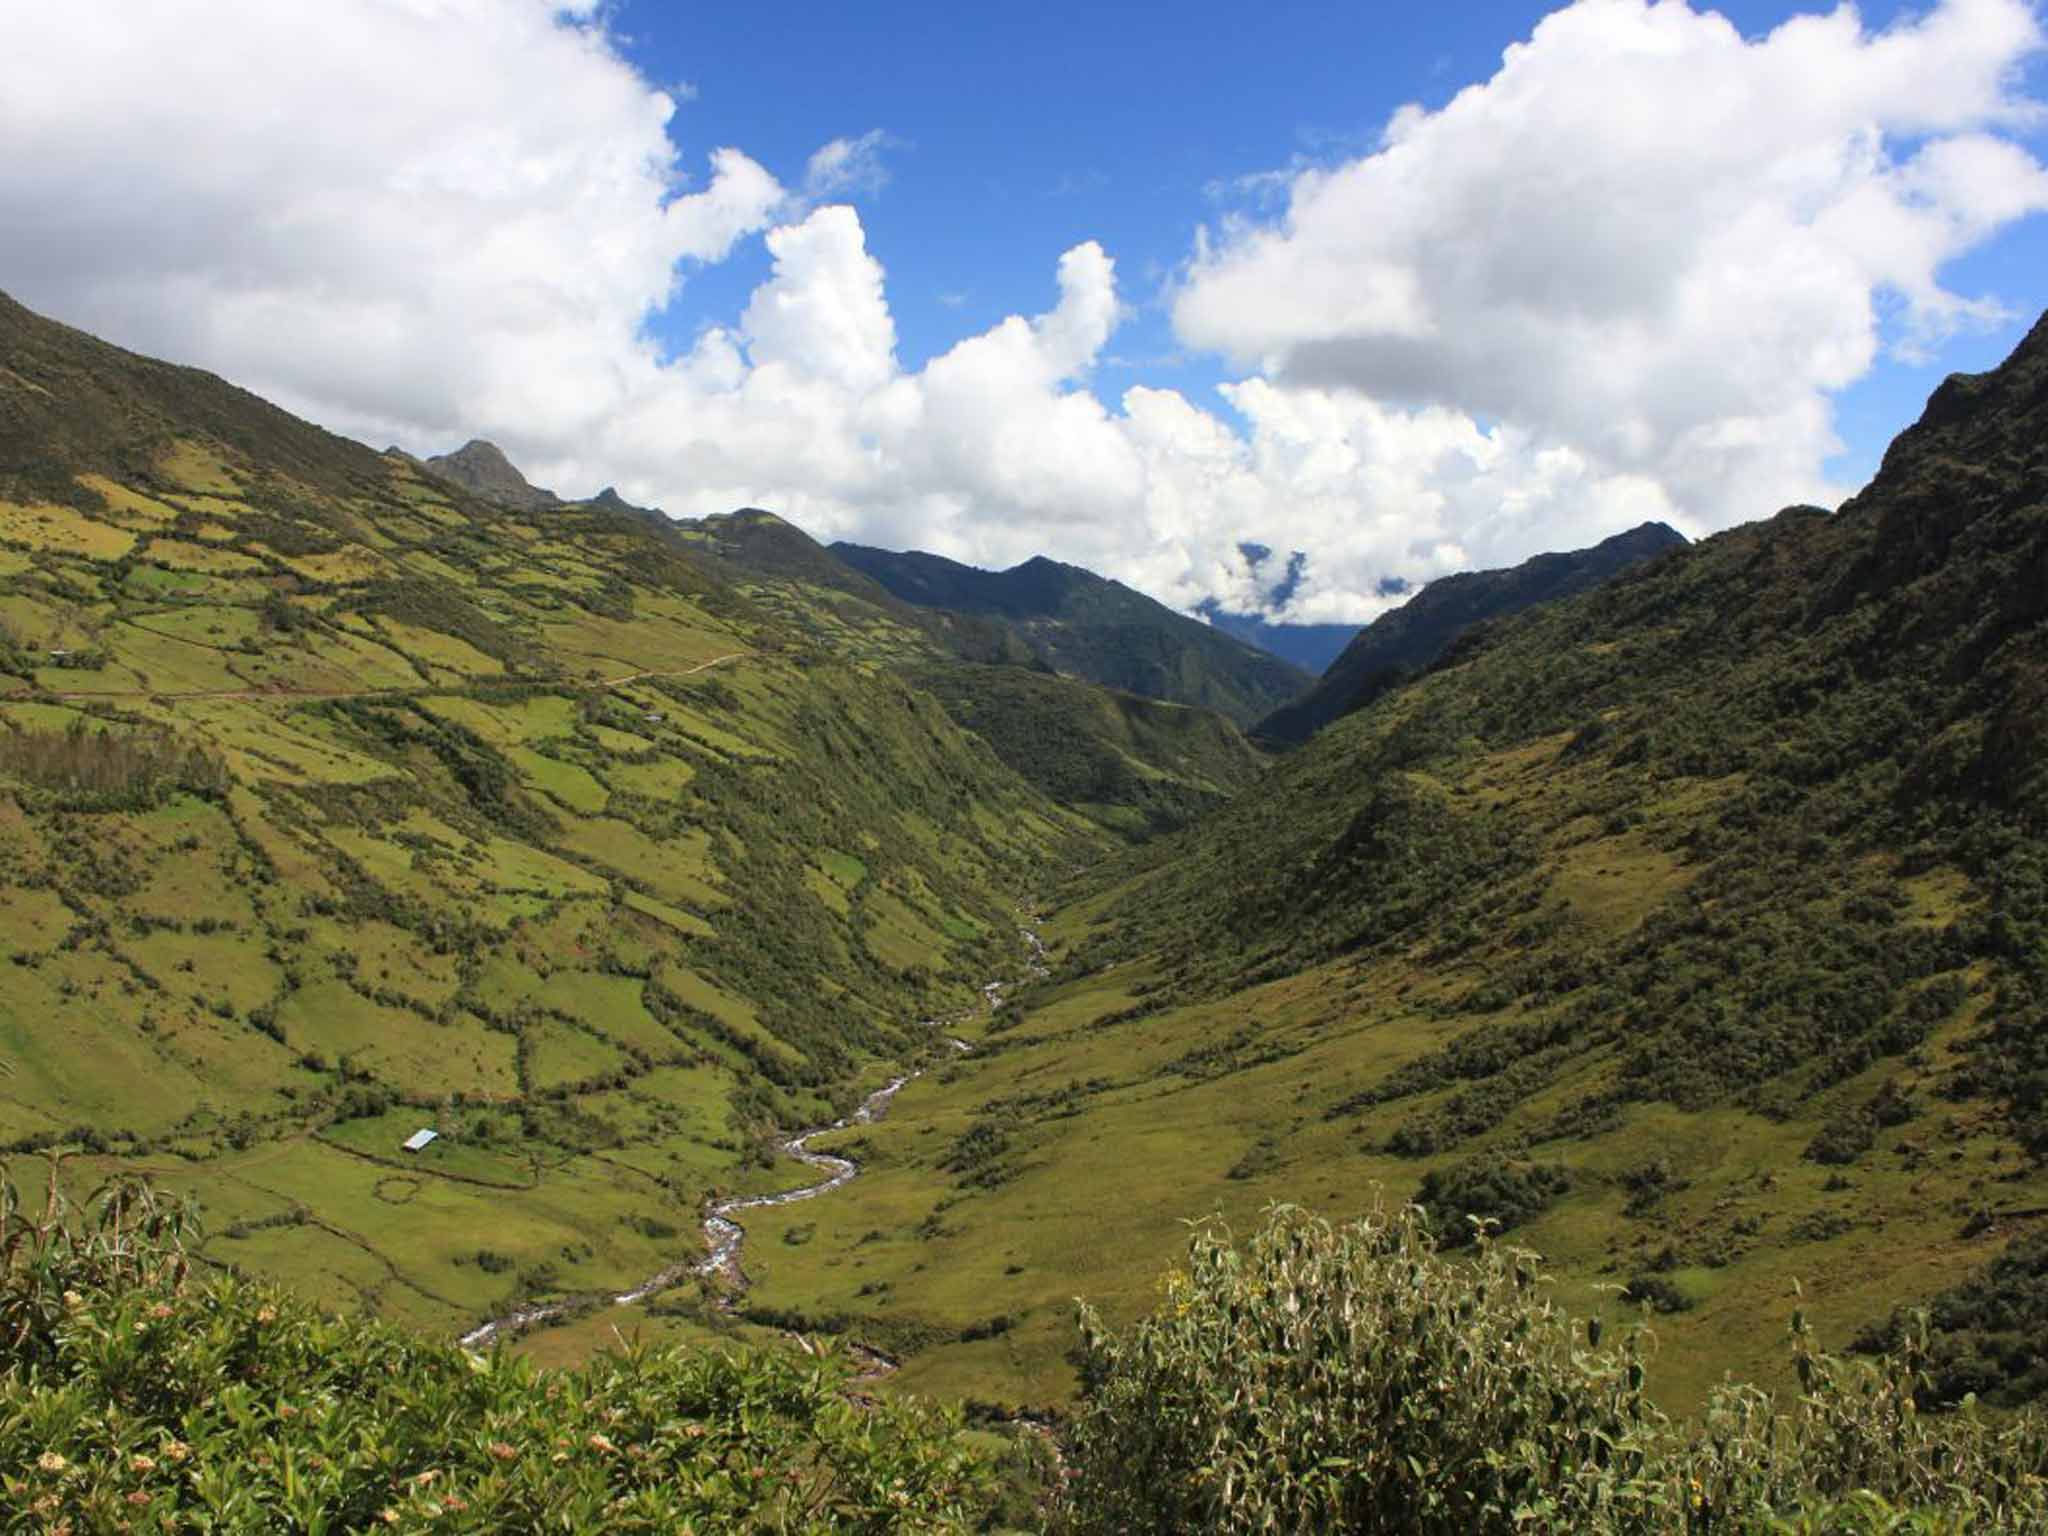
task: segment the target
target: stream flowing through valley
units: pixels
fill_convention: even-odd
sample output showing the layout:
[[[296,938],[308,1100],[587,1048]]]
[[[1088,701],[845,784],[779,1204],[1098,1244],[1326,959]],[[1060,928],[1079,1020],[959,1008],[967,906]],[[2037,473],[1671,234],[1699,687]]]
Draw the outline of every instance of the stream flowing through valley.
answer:
[[[713,1202],[704,1215],[703,1228],[709,1249],[708,1257],[670,1265],[630,1289],[602,1299],[609,1305],[636,1305],[699,1275],[722,1274],[738,1293],[748,1283],[739,1261],[746,1233],[736,1216],[743,1211],[790,1205],[831,1194],[857,1177],[861,1169],[854,1160],[811,1150],[808,1144],[815,1137],[880,1119],[898,1092],[929,1068],[923,1068],[895,1077],[870,1095],[847,1117],[798,1132],[779,1143],[784,1154],[826,1174],[819,1182],[772,1194],[733,1197]],[[524,1304],[485,1322],[461,1336],[458,1342],[466,1348],[484,1349],[501,1337],[562,1317],[577,1303],[565,1300]],[[1027,976],[1044,975],[1043,947],[1033,926],[1022,930],[1028,951]],[[981,989],[989,1011],[997,1009],[1010,983],[993,980]],[[947,1036],[945,1042],[958,1055],[973,1049],[966,1040]],[[926,1021],[930,1029],[940,1027],[937,1021]]]

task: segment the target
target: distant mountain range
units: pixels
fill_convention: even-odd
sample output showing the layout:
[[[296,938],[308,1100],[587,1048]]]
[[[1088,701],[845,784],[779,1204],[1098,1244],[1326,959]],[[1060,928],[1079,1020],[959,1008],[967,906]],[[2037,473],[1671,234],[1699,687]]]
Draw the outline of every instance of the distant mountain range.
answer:
[[[1195,610],[1214,627],[1238,639],[1272,653],[1312,674],[1322,674],[1363,626],[1355,624],[1315,624],[1271,623],[1260,615],[1229,611],[1210,599]]]
[[[1408,601],[1357,632],[1312,688],[1256,724],[1255,735],[1273,743],[1297,745],[1326,724],[1368,703],[1434,662],[1473,624],[1518,613],[1537,604],[1591,590],[1632,565],[1688,543],[1684,536],[1664,523],[1647,522],[1584,550],[1541,554],[1512,568],[1455,574],[1432,581]]]
[[[1042,661],[1056,671],[1150,697],[1211,708],[1242,725],[1261,718],[1310,687],[1313,678],[1301,668],[1176,611],[1115,581],[1041,556],[1002,572],[990,572],[924,552],[897,552],[838,542],[830,552],[907,604],[1001,618],[1013,626]]]
[[[1211,709],[1148,697],[1080,676],[1059,676],[1016,624],[1002,614],[913,605],[770,511],[750,508],[673,524],[674,536],[695,553],[708,556],[758,604],[842,653],[853,651],[898,668],[909,682],[937,698],[955,722],[982,737],[1003,763],[1053,799],[1121,837],[1138,841],[1186,823],[1255,779],[1266,761],[1231,720]]]
[[[1433,663],[1468,626],[1590,589],[1631,565],[1686,543],[1682,533],[1650,521],[1584,550],[1538,555],[1516,567],[1442,577],[1369,626],[1277,624],[1210,604],[1194,619],[1108,578],[1043,556],[994,572],[920,551],[891,551],[844,541],[826,547],[775,513],[751,507],[699,519],[679,519],[627,502],[610,487],[585,503],[572,503],[530,483],[495,444],[478,439],[453,452],[414,461],[487,501],[521,512],[573,506],[639,517],[727,564],[816,593],[828,591],[854,598],[907,629],[923,630],[939,651],[964,661],[1020,666],[1058,673],[1137,696],[1212,709],[1274,746],[1291,746]]]

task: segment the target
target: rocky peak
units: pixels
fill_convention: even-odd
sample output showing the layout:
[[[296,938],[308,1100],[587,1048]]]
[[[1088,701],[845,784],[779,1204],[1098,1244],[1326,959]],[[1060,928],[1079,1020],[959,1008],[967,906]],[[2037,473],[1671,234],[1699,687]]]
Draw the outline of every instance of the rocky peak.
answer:
[[[453,453],[430,457],[423,462],[430,471],[457,484],[478,496],[501,505],[523,509],[537,509],[556,505],[560,500],[552,491],[532,486],[494,443],[475,438]]]

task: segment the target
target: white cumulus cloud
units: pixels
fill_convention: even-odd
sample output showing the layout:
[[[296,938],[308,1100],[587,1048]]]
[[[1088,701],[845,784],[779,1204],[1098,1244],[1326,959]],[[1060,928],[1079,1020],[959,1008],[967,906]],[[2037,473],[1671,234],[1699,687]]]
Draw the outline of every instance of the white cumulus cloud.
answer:
[[[1896,28],[1873,33],[1846,6],[1751,37],[1679,0],[1576,0],[1440,109],[1403,108],[1369,154],[1215,184],[1246,207],[1200,236],[1171,297],[1180,344],[1235,359],[1241,374],[1208,400],[1142,384],[1109,398],[1095,372],[1126,313],[1111,252],[1091,241],[1066,250],[1036,303],[911,369],[900,358],[884,273],[849,198],[882,185],[881,131],[826,142],[790,187],[738,147],[678,146],[673,99],[634,71],[593,0],[345,0],[289,8],[267,0],[85,0],[11,15],[0,60],[0,287],[128,346],[203,363],[340,431],[429,451],[492,436],[538,481],[583,494],[606,484],[682,515],[769,505],[815,532],[1004,565],[1041,552],[1089,565],[1176,603],[1270,609],[1283,558],[1252,568],[1242,542],[1308,554],[1285,617],[1360,620],[1387,605],[1382,586],[1586,543],[1653,516],[1699,531],[1837,493],[1821,472],[1834,444],[1830,398],[1874,366],[1887,307],[1907,349],[2000,314],[1995,302],[1943,282],[1953,258],[2048,204],[2048,175],[2022,143],[2039,114],[2016,83],[2042,32],[2024,0],[1946,0]],[[679,352],[651,340],[652,321],[690,319],[689,273],[759,238],[771,270],[738,313],[706,317]]]
[[[1395,114],[1373,154],[1293,176],[1282,215],[1230,224],[1200,245],[1173,304],[1183,342],[1223,351],[1280,389],[1447,409],[1566,451],[1595,484],[1645,483],[1696,530],[1757,516],[1792,498],[1831,499],[1820,468],[1835,446],[1827,397],[1865,374],[1879,353],[1879,303],[1903,303],[1907,345],[1924,345],[1996,308],[1943,287],[1943,265],[2013,220],[2048,207],[2048,173],[2002,131],[2029,122],[2039,109],[2015,94],[2016,65],[2042,44],[2036,17],[2023,0],[1950,0],[1889,32],[1868,33],[1851,7],[1793,19],[1759,39],[1675,0],[1583,0],[1546,18],[1494,75],[1434,112],[1411,106]],[[1524,521],[1507,503],[1467,535],[1476,552],[1530,547],[1511,532]]]
[[[641,326],[675,291],[679,262],[723,260],[739,239],[766,228],[785,200],[777,180],[738,149],[715,149],[705,175],[690,175],[666,131],[674,104],[622,62],[586,4],[566,9],[550,0],[361,0],[302,6],[263,0],[160,0],[134,5],[84,3],[12,8],[0,49],[0,280],[21,299],[132,345],[208,363],[326,423],[361,433],[435,441],[471,431],[512,434],[579,413],[579,400],[613,398],[638,361]]]

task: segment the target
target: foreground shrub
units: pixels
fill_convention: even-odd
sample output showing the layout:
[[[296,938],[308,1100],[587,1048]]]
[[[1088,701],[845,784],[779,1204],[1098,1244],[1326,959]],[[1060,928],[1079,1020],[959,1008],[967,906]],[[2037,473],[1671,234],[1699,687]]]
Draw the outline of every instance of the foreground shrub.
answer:
[[[327,1318],[275,1289],[231,1278],[192,1284],[176,1251],[177,1223],[145,1190],[109,1190],[80,1221],[55,1210],[30,1220],[8,1193],[0,1242],[0,1317],[11,1344],[0,1364],[0,1527],[8,1530],[433,1531],[929,1531],[971,1529],[993,1498],[988,1469],[953,1419],[916,1405],[856,1403],[837,1359],[788,1351],[715,1353],[623,1347],[574,1372],[543,1372],[503,1352],[485,1358],[375,1322]]]
[[[1789,1404],[1745,1385],[1720,1389],[1696,1421],[1672,1423],[1646,1400],[1638,1329],[1603,1349],[1599,1321],[1576,1322],[1550,1301],[1534,1255],[1479,1236],[1472,1258],[1439,1255],[1420,1210],[1378,1211],[1343,1229],[1284,1207],[1241,1249],[1215,1226],[1198,1232],[1154,1315],[1117,1334],[1083,1308],[1083,1405],[1075,1423],[1068,1527],[1136,1532],[1332,1530],[1454,1536],[1515,1532],[1655,1533],[2041,1530],[2048,1527],[2047,1436],[2035,1417],[1989,1427],[1970,1413],[1925,1417],[1914,1406],[1921,1361],[1911,1346],[1879,1367],[1821,1356],[1796,1318],[1792,1343],[1804,1390]]]

